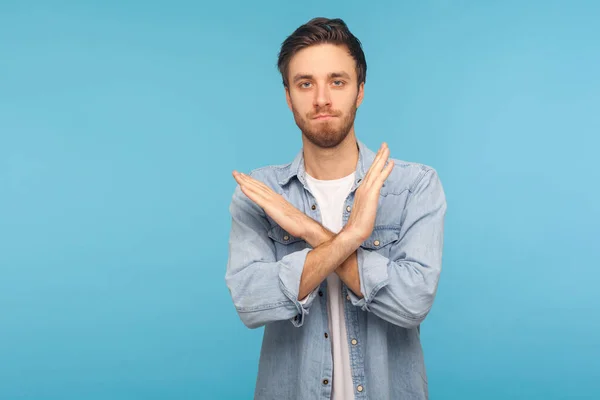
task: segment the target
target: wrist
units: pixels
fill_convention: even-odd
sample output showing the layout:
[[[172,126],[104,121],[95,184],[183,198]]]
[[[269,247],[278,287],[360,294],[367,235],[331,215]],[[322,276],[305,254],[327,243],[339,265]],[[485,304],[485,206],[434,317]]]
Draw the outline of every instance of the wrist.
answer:
[[[305,231],[302,237],[304,240],[314,248],[331,239],[334,235],[326,229],[320,224],[307,216],[308,220],[305,227]]]
[[[358,231],[352,228],[352,226],[346,225],[340,232],[337,236],[342,236],[344,241],[346,241],[357,249],[366,239],[361,236]]]
[[[337,244],[343,248],[348,250],[348,252],[354,252],[364,241],[351,229],[343,228],[336,236],[334,240]]]

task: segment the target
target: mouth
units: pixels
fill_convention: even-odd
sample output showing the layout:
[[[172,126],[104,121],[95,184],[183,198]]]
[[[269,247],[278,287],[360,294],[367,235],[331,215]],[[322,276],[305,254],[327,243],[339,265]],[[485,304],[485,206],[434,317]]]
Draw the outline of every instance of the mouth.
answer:
[[[335,116],[330,114],[320,114],[314,117],[313,118],[313,119],[318,120],[325,120],[335,118]]]

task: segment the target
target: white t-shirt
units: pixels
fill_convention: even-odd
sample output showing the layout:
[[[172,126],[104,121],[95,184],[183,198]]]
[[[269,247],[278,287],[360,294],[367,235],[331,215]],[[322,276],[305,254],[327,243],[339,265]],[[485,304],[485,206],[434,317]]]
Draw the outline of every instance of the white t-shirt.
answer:
[[[354,387],[352,378],[344,312],[344,301],[341,290],[341,281],[336,273],[332,272],[327,278],[328,296],[329,335],[331,342],[333,359],[332,400],[354,400]],[[351,190],[354,181],[355,173],[339,179],[331,180],[318,180],[306,174],[306,178],[309,189],[314,196],[320,208],[323,226],[334,233],[338,233],[343,228],[343,211],[344,203]]]

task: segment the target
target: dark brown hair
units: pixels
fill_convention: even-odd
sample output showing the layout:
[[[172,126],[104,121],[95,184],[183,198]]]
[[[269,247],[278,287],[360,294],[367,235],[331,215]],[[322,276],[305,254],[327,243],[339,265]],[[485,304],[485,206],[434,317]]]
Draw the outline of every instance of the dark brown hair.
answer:
[[[296,29],[283,43],[279,53],[277,66],[282,76],[284,87],[289,87],[288,76],[289,64],[292,57],[299,51],[307,47],[318,44],[324,44],[345,45],[356,63],[356,69],[358,81],[358,85],[366,81],[366,72],[367,68],[365,56],[360,42],[350,31],[345,23],[342,19],[331,19],[319,17],[313,19]]]

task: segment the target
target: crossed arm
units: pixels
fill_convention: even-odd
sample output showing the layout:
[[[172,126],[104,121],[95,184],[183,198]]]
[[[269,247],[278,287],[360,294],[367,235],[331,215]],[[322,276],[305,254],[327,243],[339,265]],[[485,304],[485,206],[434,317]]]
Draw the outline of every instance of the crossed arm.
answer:
[[[330,274],[333,270],[357,297],[363,297],[360,287],[356,249],[359,245],[348,232],[343,230],[337,235],[330,231],[314,220],[309,218],[311,222],[307,221],[307,234],[302,238],[315,249],[308,253],[301,279],[298,298],[303,299]]]
[[[295,236],[302,238],[314,248],[307,254],[302,273],[299,287],[298,298],[303,299],[312,291],[334,270],[355,294],[361,296],[359,277],[357,271],[356,250],[364,240],[369,237],[373,229],[381,187],[393,169],[393,161],[389,160],[389,148],[383,142],[361,186],[357,190],[351,215],[346,225],[339,234],[333,234],[311,218],[307,216],[291,205],[281,196],[262,183],[244,174],[234,173],[234,177],[239,184],[243,193],[258,205],[282,227]]]
[[[352,213],[346,226],[336,235],[296,209],[269,188],[250,177],[234,173],[239,185],[236,189],[231,208],[233,218],[226,281],[240,318],[248,327],[255,328],[271,322],[289,319],[296,326],[301,326],[315,296],[314,289],[334,270],[350,289],[349,294],[353,305],[375,314],[391,323],[409,328],[417,326],[424,319],[432,304],[441,267],[441,256],[443,221],[446,206],[443,192],[435,171],[425,174],[414,186],[405,210],[398,241],[391,246],[389,258],[359,246],[372,234],[380,188],[392,169],[391,162],[384,166],[388,151],[383,147],[356,193]],[[266,213],[291,235],[303,238],[311,247],[289,254],[278,260],[273,242],[266,233],[270,227]],[[307,296],[306,302],[299,302]]]

